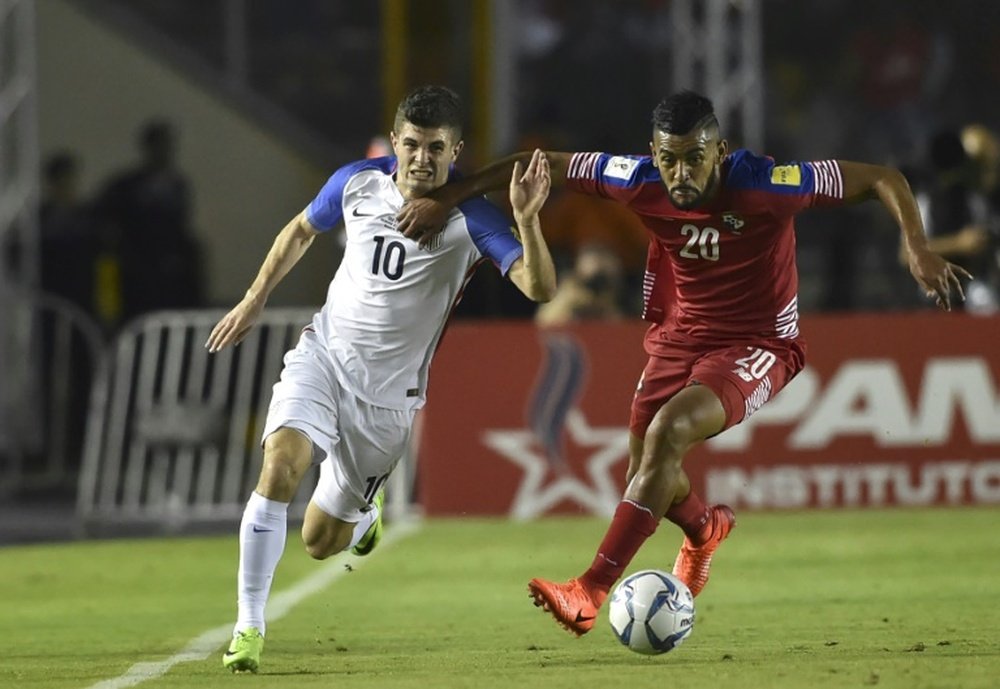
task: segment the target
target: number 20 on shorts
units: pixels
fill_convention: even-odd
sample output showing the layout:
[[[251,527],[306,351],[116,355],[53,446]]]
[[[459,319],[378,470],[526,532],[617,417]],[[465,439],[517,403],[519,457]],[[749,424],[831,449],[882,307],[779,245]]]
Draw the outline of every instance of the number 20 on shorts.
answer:
[[[751,382],[762,379],[776,361],[776,357],[772,352],[759,348],[747,347],[751,352],[748,356],[740,358],[735,361],[736,368],[734,372],[747,382]]]

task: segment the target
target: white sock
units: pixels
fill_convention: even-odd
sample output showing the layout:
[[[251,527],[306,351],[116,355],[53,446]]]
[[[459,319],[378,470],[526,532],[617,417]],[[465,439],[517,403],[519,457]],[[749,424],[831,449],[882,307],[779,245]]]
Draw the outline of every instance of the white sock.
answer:
[[[238,575],[238,617],[233,634],[254,626],[264,635],[265,631],[264,611],[276,567],[283,553],[286,541],[288,504],[268,499],[255,492],[248,499],[241,523],[240,532],[240,557]]]
[[[378,507],[373,505],[371,510],[363,514],[360,520],[355,525],[352,534],[351,540],[345,550],[349,550],[358,544],[368,529],[377,519],[380,513]]]

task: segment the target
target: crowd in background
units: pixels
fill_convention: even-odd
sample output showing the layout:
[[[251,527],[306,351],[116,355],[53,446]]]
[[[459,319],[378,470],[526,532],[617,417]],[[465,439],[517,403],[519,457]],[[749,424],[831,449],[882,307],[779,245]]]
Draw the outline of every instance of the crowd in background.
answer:
[[[990,36],[1000,25],[1000,14],[989,0],[971,0],[945,8],[933,0],[813,2],[770,0],[761,4],[764,58],[765,152],[782,161],[836,158],[894,164],[904,170],[918,194],[935,246],[982,278],[971,303],[985,313],[996,303],[998,234],[997,145],[994,133],[1000,121],[1000,47]],[[521,147],[637,153],[647,151],[649,112],[661,95],[686,84],[671,84],[671,3],[667,0],[609,3],[596,0],[518,0],[516,129]],[[46,168],[48,196],[44,213],[43,286],[73,298],[111,329],[147,309],[203,304],[198,254],[190,224],[190,190],[173,166],[154,162],[167,153],[175,133],[164,123],[151,123],[141,135],[145,163],[107,184],[97,197],[68,213],[60,209],[77,162],[69,155],[55,156]],[[363,155],[381,110],[379,86],[364,67],[378,63],[382,27],[376,6],[304,0],[293,14],[275,0],[246,3],[249,53],[246,76],[250,84],[350,150]],[[898,238],[889,217],[874,203],[824,213],[805,213],[799,221],[800,306],[804,312],[913,308],[925,305],[898,259]],[[599,303],[612,297],[620,314],[637,314],[646,238],[638,222],[616,205],[556,190],[545,208],[543,222],[566,284],[581,299],[592,287]],[[126,3],[211,63],[227,60],[219,41],[226,4],[215,0],[196,14],[163,0],[137,0]],[[479,271],[456,314],[460,317],[533,317],[536,309],[490,271]],[[453,59],[468,30],[460,21],[448,34],[412,54],[412,74],[444,70],[437,80],[468,80],[468,67]],[[53,269],[61,251],[94,258],[69,270]],[[579,273],[599,254],[607,255],[598,280]],[[411,30],[427,30],[425,13],[413,13]],[[461,4],[434,9],[439,14],[468,12]],[[604,315],[606,308],[580,306],[569,311]],[[468,155],[464,165],[482,164]]]
[[[192,191],[186,177],[175,165],[177,134],[171,124],[161,119],[145,123],[137,134],[138,159],[134,165],[112,175],[91,199],[80,197],[79,176],[85,162],[69,151],[54,152],[44,163],[39,220],[40,238],[40,286],[43,292],[67,299],[88,314],[109,334],[140,314],[161,309],[197,307],[205,304],[201,257],[192,224]]]
[[[995,133],[1000,123],[1000,101],[993,96],[1000,87],[1000,47],[993,38],[1000,27],[1000,8],[987,0],[971,0],[946,6],[929,0],[900,3],[889,0],[816,2],[770,0],[761,3],[764,61],[765,153],[781,161],[836,158],[895,165],[905,171],[926,212],[935,207],[935,218],[925,217],[930,232],[940,237],[956,235],[964,239],[965,248],[949,250],[948,255],[980,275],[995,297],[998,248],[996,174]],[[646,153],[650,109],[665,91],[688,84],[663,85],[671,76],[671,3],[666,0],[618,3],[521,0],[530,27],[523,33],[519,77],[523,92],[519,102],[520,131],[534,133],[547,146],[569,150],[600,150],[619,153]],[[806,312],[905,309],[928,305],[912,288],[907,271],[898,259],[898,237],[892,222],[877,204],[863,204],[830,212],[804,214],[797,220],[801,309]],[[957,141],[973,124],[980,124],[982,145],[966,139],[965,155],[953,155],[946,173],[934,152],[943,140]],[[600,230],[579,228],[585,239]],[[982,312],[991,307],[976,302]]]
[[[170,122],[151,119],[136,132],[137,159],[127,167],[110,175],[90,199],[80,194],[80,175],[86,162],[69,150],[54,152],[43,161],[39,218],[39,291],[64,312],[68,303],[108,341],[137,316],[156,310],[205,306],[203,262],[191,219],[193,190],[174,160],[178,136]],[[24,448],[34,461],[52,451],[55,436],[73,467],[82,455],[91,386],[96,374],[88,344],[75,336],[67,341],[50,315],[41,316],[37,344],[41,349],[41,385],[31,389],[32,400],[22,400],[23,406],[56,412],[38,414],[41,436]],[[13,246],[13,269],[20,270],[19,257],[27,254]]]
[[[932,248],[976,275],[962,308],[978,314],[996,314],[1000,298],[1000,87],[1000,6],[992,0],[970,0],[945,6],[935,0],[841,0],[837,1],[769,0],[762,2],[764,153],[784,162],[835,158],[891,164],[903,170],[915,190]],[[68,300],[99,326],[108,342],[136,316],[160,309],[226,306],[211,302],[193,212],[195,199],[212,191],[193,188],[175,160],[184,133],[162,118],[137,127],[135,163],[110,175],[90,197],[81,197],[79,180],[87,162],[71,150],[47,151],[42,163],[39,285],[43,293]],[[646,154],[653,106],[664,94],[693,84],[672,84],[670,0],[509,0],[517,6],[514,147]],[[282,107],[342,151],[355,151],[357,157],[389,154],[380,124],[384,116],[380,67],[384,29],[379,4],[300,0],[292,13],[284,0],[254,0],[245,4],[249,54],[241,77],[254,92]],[[542,211],[542,223],[560,274],[556,298],[538,308],[493,269],[478,270],[454,316],[458,318],[534,318],[541,328],[582,320],[635,319],[640,312],[647,237],[641,223],[620,205],[556,188]],[[879,204],[867,203],[798,217],[799,308],[803,313],[931,308],[932,303],[916,290],[901,258],[897,229]],[[409,81],[447,83],[463,93],[472,111],[470,2],[428,3],[408,18],[407,31],[416,36],[406,55]],[[225,0],[205,0],[199,12],[172,0],[107,0],[141,16],[207,64],[226,69]],[[78,461],[91,372],[73,346],[70,455]],[[17,272],[24,247],[7,245],[1,256]],[[54,329],[46,324],[41,340],[45,362],[54,352]],[[471,145],[459,163],[467,171],[481,165]],[[737,128],[723,120],[723,134],[733,137]],[[330,171],[350,160],[331,160],[323,163]]]

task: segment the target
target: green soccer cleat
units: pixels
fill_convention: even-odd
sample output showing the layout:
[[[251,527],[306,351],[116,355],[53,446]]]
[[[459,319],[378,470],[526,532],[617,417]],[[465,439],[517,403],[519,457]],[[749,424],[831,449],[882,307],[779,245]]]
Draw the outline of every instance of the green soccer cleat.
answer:
[[[374,523],[367,530],[360,540],[350,551],[357,556],[365,556],[371,553],[381,540],[383,529],[383,518],[384,490],[380,490],[377,494],[373,502],[374,506],[379,510],[378,516]]]
[[[256,627],[251,627],[235,634],[228,649],[223,656],[223,666],[229,669],[234,673],[245,672],[256,673],[259,667],[260,657],[264,643],[264,638]]]

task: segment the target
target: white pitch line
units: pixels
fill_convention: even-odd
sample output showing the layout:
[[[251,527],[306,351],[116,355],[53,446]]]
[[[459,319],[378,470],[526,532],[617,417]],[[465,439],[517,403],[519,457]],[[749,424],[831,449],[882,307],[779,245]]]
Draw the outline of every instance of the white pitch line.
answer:
[[[179,663],[205,660],[231,639],[233,624],[229,623],[204,632],[190,641],[183,650],[165,659],[158,661],[136,663],[120,676],[93,684],[87,689],[124,689],[162,676]],[[334,557],[314,573],[274,596],[267,604],[267,617],[269,623],[280,619],[304,599],[323,589],[348,571],[343,565],[343,557]],[[394,524],[386,533],[379,550],[419,530],[419,522],[408,521]],[[363,560],[352,560],[355,569],[363,564]]]

